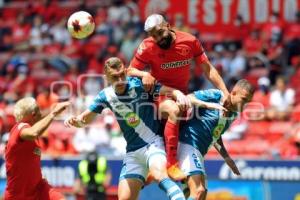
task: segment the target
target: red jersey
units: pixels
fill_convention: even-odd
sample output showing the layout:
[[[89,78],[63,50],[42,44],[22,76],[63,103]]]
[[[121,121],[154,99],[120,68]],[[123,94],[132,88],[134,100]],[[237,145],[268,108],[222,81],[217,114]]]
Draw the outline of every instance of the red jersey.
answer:
[[[146,66],[150,67],[152,76],[162,84],[179,90],[187,94],[188,87],[188,83],[190,79],[190,69],[191,63],[193,58],[195,58],[197,63],[201,63],[207,60],[207,58],[205,54],[202,46],[197,38],[192,35],[188,33],[179,31],[175,31],[176,37],[170,48],[166,50],[159,47],[151,36],[142,41],[131,62],[131,66],[136,68],[142,71]]]
[[[21,129],[30,127],[30,125],[25,123],[17,123],[12,129],[10,133],[10,137],[5,151],[5,156],[7,175],[7,187],[5,193],[5,200],[34,200],[39,199],[38,195],[39,185],[42,181],[41,166],[40,161],[41,151],[37,140],[35,141],[25,140],[21,139],[20,135]]]

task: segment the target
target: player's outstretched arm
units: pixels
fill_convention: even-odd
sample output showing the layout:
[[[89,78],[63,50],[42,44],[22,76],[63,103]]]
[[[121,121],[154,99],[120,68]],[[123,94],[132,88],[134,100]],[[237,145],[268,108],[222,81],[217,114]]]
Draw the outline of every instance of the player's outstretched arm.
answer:
[[[152,91],[155,83],[155,78],[148,72],[142,71],[138,69],[133,67],[132,68],[131,64],[127,70],[127,75],[130,76],[138,77],[142,79],[143,85],[145,89],[146,92]]]
[[[84,111],[84,112],[77,116],[72,116],[64,121],[65,126],[70,127],[82,128],[91,123],[95,118],[97,114],[98,113],[93,112],[88,109]]]
[[[210,62],[211,61],[207,60],[203,62],[200,65],[202,68],[206,77],[211,81],[214,85],[215,86],[223,92],[225,97],[227,97],[229,94],[228,90],[222,78],[219,74],[217,70],[215,68]]]
[[[25,140],[33,140],[37,138],[41,135],[43,134],[43,133],[49,126],[56,116],[63,112],[66,108],[70,106],[70,102],[63,102],[56,104],[56,105],[47,116],[42,119],[36,123],[31,127],[22,129],[21,134],[20,132],[20,137]]]
[[[226,111],[228,110],[221,105],[216,103],[206,102],[196,98],[194,94],[190,94],[188,95],[187,95],[190,100],[192,104],[193,105],[197,107],[205,108],[210,109],[216,109]]]
[[[130,65],[127,69],[127,74],[128,76],[132,76],[142,78],[149,75],[151,73],[143,71],[136,68]]]
[[[222,138],[223,137],[220,137],[217,142],[217,143],[214,144],[214,146],[216,149],[220,154],[223,158],[226,163],[230,168],[233,172],[234,174],[239,175],[240,175],[240,171],[239,170],[235,164],[235,163],[229,155],[223,143]]]
[[[224,159],[228,157],[229,157],[229,155],[223,143],[222,138],[221,136],[214,145],[214,146],[216,149]]]

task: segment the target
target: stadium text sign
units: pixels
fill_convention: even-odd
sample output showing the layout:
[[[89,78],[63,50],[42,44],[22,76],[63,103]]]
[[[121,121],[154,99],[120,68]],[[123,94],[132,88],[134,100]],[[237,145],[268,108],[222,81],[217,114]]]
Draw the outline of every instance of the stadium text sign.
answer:
[[[73,166],[55,166],[51,165],[53,166],[42,166],[42,173],[43,177],[47,179],[47,180],[52,186],[62,188],[72,188],[74,184],[76,177],[76,170],[78,169]],[[6,179],[6,174],[5,163],[3,162],[0,168],[0,179]]]
[[[42,173],[43,175],[52,186],[57,187],[68,187],[72,188],[74,184],[75,180],[75,176],[76,172],[75,169],[69,166],[62,167],[50,166],[52,167],[47,166],[43,166],[45,167],[42,167]]]
[[[258,180],[279,181],[300,181],[300,167],[298,166],[283,166],[277,165],[255,166],[249,166],[246,160],[240,160],[236,162],[236,163],[241,173],[241,176],[238,176],[234,175],[225,163],[221,166],[219,173],[219,178],[223,180],[233,179],[254,180]]]
[[[251,25],[257,25],[268,21],[273,10],[274,11],[280,12],[281,20],[285,22],[291,22],[295,17],[295,13],[299,10],[300,0],[188,0],[184,1],[180,0],[141,0],[139,4],[143,15],[145,17],[153,13],[165,13],[174,23],[175,16],[178,14],[184,15],[184,20],[186,24],[194,28],[198,28],[202,32],[209,32],[232,31],[236,22],[235,20],[237,15],[241,15],[245,22]]]

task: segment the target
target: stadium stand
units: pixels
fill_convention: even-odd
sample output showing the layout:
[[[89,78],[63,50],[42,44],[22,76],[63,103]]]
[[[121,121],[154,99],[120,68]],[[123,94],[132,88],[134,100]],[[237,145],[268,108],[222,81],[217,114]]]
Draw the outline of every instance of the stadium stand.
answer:
[[[12,115],[12,107],[17,100],[24,96],[32,95],[36,97],[44,112],[58,99],[71,99],[75,102],[74,107],[84,108],[95,94],[105,83],[102,77],[97,75],[103,73],[103,61],[110,56],[119,56],[127,65],[130,60],[136,47],[146,35],[143,31],[143,23],[137,9],[138,5],[135,0],[121,1],[81,1],[74,0],[70,1],[5,1],[5,6],[0,9],[0,132],[3,139],[14,122]],[[211,61],[221,73],[229,88],[234,84],[237,79],[245,78],[252,82],[257,88],[257,92],[263,90],[267,96],[261,95],[258,99],[264,98],[266,109],[261,117],[253,117],[247,121],[247,127],[238,139],[224,141],[230,153],[237,157],[262,158],[290,158],[299,156],[299,150],[297,145],[300,141],[293,136],[297,122],[300,118],[300,94],[299,83],[300,71],[299,38],[300,14],[297,13],[295,22],[289,25],[279,22],[278,13],[272,13],[274,21],[268,23],[261,27],[250,27],[245,24],[241,16],[236,16],[243,29],[244,40],[238,36],[229,41],[220,35],[208,41],[200,32],[182,24],[182,16],[178,16],[172,20],[178,29],[192,32],[201,40]],[[73,138],[76,133],[74,129],[68,130],[61,127],[62,122],[58,122],[48,130],[49,140],[43,140],[44,153],[57,155],[62,154],[71,156],[81,153],[74,147]],[[86,10],[94,16],[97,27],[94,34],[85,40],[76,40],[71,38],[65,26],[66,18],[73,12],[79,10]],[[269,118],[268,112],[272,107],[269,93],[276,89],[275,82],[279,75],[290,81],[283,89],[291,88],[294,92],[293,99],[289,105],[289,113],[283,118],[279,119]],[[110,146],[116,141],[120,141],[120,131],[113,120],[113,131],[102,130],[107,132],[109,142],[100,142],[96,144],[97,148],[105,147],[114,149],[113,155],[119,157],[125,152],[115,148],[119,145]],[[206,89],[212,86],[201,76],[201,71],[193,67],[191,71],[193,76],[189,87],[191,91],[200,88]],[[94,125],[105,127],[104,116],[98,118]],[[266,90],[258,80],[263,77],[270,82]],[[208,157],[217,157],[217,152],[213,150],[208,153]],[[95,75],[91,78],[79,78],[83,74]],[[62,80],[66,83],[56,82]]]

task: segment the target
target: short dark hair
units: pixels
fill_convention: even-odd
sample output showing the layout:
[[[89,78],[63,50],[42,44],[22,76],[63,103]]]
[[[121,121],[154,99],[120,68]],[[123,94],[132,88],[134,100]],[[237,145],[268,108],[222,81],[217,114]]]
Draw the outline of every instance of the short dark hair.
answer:
[[[237,86],[243,89],[244,89],[250,93],[251,94],[253,94],[255,90],[254,86],[247,80],[246,79],[242,79],[240,80],[236,83],[236,87]]]
[[[123,64],[123,62],[117,57],[112,57],[110,58],[109,58],[105,61],[104,65],[104,69],[106,73],[107,71],[107,70],[111,68],[114,69],[119,69]]]

